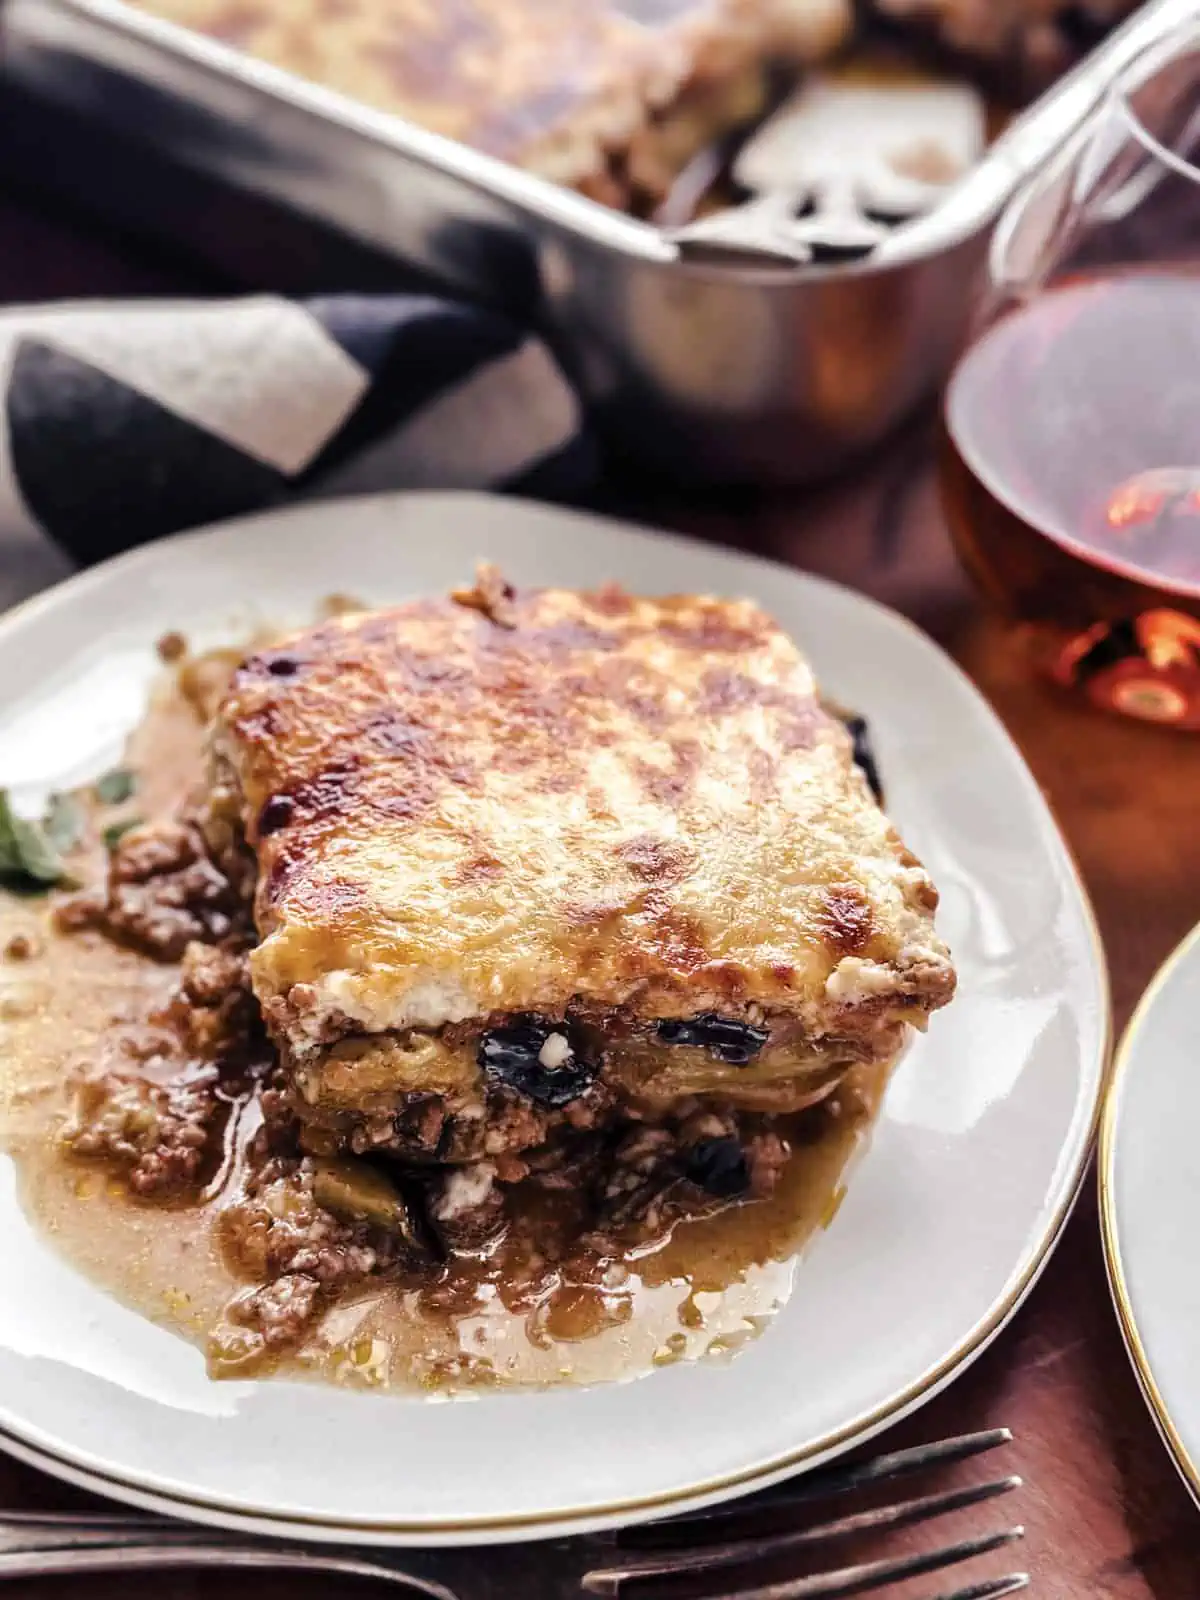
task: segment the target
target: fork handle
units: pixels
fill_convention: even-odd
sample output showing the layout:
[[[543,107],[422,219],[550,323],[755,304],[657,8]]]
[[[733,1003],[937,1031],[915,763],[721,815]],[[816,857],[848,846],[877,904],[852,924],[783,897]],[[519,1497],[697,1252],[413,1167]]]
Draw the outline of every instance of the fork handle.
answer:
[[[459,1594],[435,1579],[362,1555],[287,1546],[261,1546],[231,1543],[215,1538],[208,1543],[193,1538],[188,1542],[111,1542],[103,1547],[64,1547],[0,1552],[0,1580],[38,1577],[174,1569],[249,1569],[307,1571],[388,1581],[435,1600],[460,1600]]]

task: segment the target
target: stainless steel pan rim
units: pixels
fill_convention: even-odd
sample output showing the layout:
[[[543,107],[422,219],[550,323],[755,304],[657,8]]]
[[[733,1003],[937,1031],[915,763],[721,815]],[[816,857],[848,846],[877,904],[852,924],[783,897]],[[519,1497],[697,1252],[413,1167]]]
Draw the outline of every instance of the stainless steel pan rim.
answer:
[[[95,24],[98,30],[136,49],[185,60],[216,83],[240,82],[265,97],[318,119],[337,123],[369,143],[514,207],[538,231],[567,235],[642,262],[701,279],[730,277],[767,286],[875,274],[951,248],[993,220],[1023,180],[1092,112],[1124,65],[1177,24],[1196,14],[1189,0],[1152,0],[1009,127],[979,164],[931,212],[897,229],[867,259],[830,263],[769,263],[691,259],[671,233],[613,210],[550,181],[245,54],[232,47],[116,0],[8,0],[3,29],[19,28],[23,13],[33,17],[57,11]]]

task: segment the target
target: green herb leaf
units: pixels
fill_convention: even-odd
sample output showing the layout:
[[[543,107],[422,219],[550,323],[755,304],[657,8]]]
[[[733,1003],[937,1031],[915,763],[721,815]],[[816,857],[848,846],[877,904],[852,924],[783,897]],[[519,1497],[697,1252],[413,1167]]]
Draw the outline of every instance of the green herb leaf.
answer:
[[[0,790],[0,873],[19,886],[41,888],[69,880],[61,857],[42,824],[19,816],[13,811],[7,790]]]
[[[142,825],[143,819],[139,817],[131,817],[114,822],[107,826],[102,833],[102,838],[105,846],[110,852],[114,850],[126,833]]]
[[[38,882],[49,885],[63,881],[67,875],[62,858],[40,823],[22,818],[13,818],[13,830],[22,866],[28,876]]]
[[[50,798],[43,824],[46,836],[57,851],[65,853],[73,848],[82,838],[86,823],[86,812],[77,798],[69,794],[53,794]]]
[[[13,815],[6,790],[0,789],[0,871],[13,870],[19,861],[13,826]]]
[[[97,798],[103,805],[118,805],[128,800],[136,790],[136,774],[130,769],[117,767],[111,770],[96,781],[94,789]]]

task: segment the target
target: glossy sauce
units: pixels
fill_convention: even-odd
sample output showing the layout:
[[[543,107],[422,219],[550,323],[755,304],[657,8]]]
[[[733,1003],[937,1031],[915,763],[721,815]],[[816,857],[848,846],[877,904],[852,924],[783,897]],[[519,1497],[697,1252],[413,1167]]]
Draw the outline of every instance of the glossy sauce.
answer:
[[[366,1387],[417,1386],[438,1394],[481,1385],[580,1383],[635,1377],[681,1359],[728,1359],[763,1330],[793,1290],[801,1244],[837,1212],[850,1159],[864,1143],[887,1077],[883,1068],[860,1072],[840,1093],[840,1111],[796,1118],[797,1148],[773,1197],[679,1223],[668,1240],[623,1259],[542,1274],[522,1286],[509,1278],[503,1249],[484,1260],[460,1259],[432,1286],[379,1283],[353,1293],[330,1309],[303,1347],[272,1370]],[[230,1139],[230,1158],[219,1184],[201,1203],[171,1206],[136,1202],[108,1171],[63,1155],[58,1135],[70,1103],[72,1074],[95,1057],[108,1028],[142,1018],[174,987],[176,970],[123,950],[98,933],[53,933],[45,900],[0,895],[0,952],[32,947],[31,955],[0,957],[0,1143],[16,1160],[24,1205],[61,1252],[94,1281],[145,1315],[202,1347],[241,1284],[223,1261],[215,1227],[223,1197],[236,1178],[240,1147],[254,1130],[256,1106],[245,1104]],[[188,699],[173,676],[131,741],[128,761],[140,777],[135,798],[120,813],[151,818],[171,810],[199,775],[203,744],[193,669]],[[102,849],[93,837],[80,852],[80,875],[99,871]],[[532,1191],[525,1203],[547,1207]]]

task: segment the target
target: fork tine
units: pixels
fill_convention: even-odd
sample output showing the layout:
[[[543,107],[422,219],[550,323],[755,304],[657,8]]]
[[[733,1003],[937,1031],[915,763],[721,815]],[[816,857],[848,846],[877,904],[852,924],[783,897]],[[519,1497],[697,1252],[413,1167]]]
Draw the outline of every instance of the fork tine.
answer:
[[[885,1585],[962,1563],[1022,1538],[1025,1528],[1019,1527],[953,1544],[937,1551],[862,1563],[800,1578],[751,1588],[721,1589],[720,1600],[833,1600],[837,1597],[861,1594]],[[580,1586],[586,1592],[619,1596],[629,1575],[618,1568],[585,1573]]]
[[[938,1551],[892,1559],[885,1559],[753,1589],[726,1592],[720,1600],[833,1600],[837,1597],[861,1594],[908,1578],[943,1569],[988,1553],[1023,1537],[1023,1526],[961,1542]]]
[[[870,1531],[905,1527],[975,1505],[1020,1487],[1023,1481],[1015,1476],[993,1482],[947,1491],[797,1529],[788,1529],[752,1540],[746,1538],[687,1549],[621,1553],[613,1565],[590,1576],[599,1581],[632,1580],[657,1576],[709,1571],[783,1554],[789,1550]]]
[[[940,1600],[1001,1600],[1001,1597],[1015,1593],[1028,1587],[1030,1583],[1029,1574],[1021,1573],[982,1582],[940,1597]]]
[[[876,1483],[918,1472],[934,1466],[942,1466],[962,1461],[1012,1442],[1012,1431],[1002,1428],[973,1433],[885,1454],[848,1465],[817,1470],[801,1478],[788,1481],[754,1498],[753,1507],[777,1508],[782,1505],[803,1504],[815,1498],[839,1495]],[[662,1525],[674,1528],[702,1522],[715,1523],[734,1520],[745,1515],[747,1504],[745,1500],[681,1515]]]

